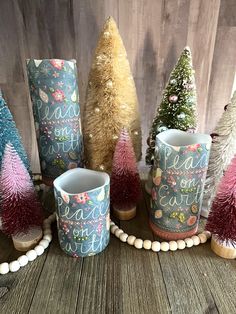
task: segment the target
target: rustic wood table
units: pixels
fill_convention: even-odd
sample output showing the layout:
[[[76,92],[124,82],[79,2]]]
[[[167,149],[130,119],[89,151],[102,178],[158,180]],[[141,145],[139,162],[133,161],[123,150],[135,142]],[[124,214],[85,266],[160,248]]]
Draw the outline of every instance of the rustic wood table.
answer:
[[[30,313],[34,314],[41,313],[81,313],[85,314],[114,313],[136,314],[169,313],[236,313],[236,262],[232,260],[225,260],[217,256],[211,251],[209,242],[183,251],[155,253],[151,251],[138,250],[120,241],[112,235],[108,248],[102,253],[93,257],[76,259],[68,256],[62,252],[59,246],[54,222],[54,236],[51,244],[44,254],[17,272],[4,275],[0,275],[0,314]],[[137,217],[130,222],[120,222],[120,227],[129,234],[133,234],[144,239],[154,240],[154,238],[148,226],[148,215],[149,197],[144,191],[144,197],[139,206]],[[0,234],[0,262],[11,261],[21,254],[13,249],[11,240]]]

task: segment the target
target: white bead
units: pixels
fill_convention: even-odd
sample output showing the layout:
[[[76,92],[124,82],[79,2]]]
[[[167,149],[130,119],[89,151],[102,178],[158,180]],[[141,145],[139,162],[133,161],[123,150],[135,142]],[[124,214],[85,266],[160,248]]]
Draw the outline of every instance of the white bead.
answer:
[[[40,191],[40,186],[39,185],[35,185],[35,189],[37,192]]]
[[[177,240],[178,249],[183,250],[185,248],[186,244],[184,240]]]
[[[39,256],[43,254],[44,252],[44,247],[40,245],[37,245],[34,249],[37,255]]]
[[[167,252],[169,249],[169,243],[167,242],[161,242],[160,247],[161,251]]]
[[[56,218],[56,213],[55,212],[49,216],[48,218],[52,223]]]
[[[201,243],[203,243],[207,242],[207,236],[203,233],[202,233],[198,235],[199,238]]]
[[[144,240],[143,245],[144,249],[149,250],[151,249],[152,243],[150,240]]]
[[[43,230],[44,235],[49,235],[47,234],[51,235],[52,234],[52,230],[50,229],[44,229],[44,232]]]
[[[124,233],[123,233],[119,236],[121,237],[119,237],[122,242],[126,242],[127,238],[128,238],[128,234]]]
[[[20,256],[18,259],[17,259],[21,267],[22,267],[28,264],[29,261],[27,256],[25,255]]]
[[[49,246],[49,241],[48,241],[44,239],[40,241],[39,244],[39,245],[43,246],[44,250],[45,249]]]
[[[116,225],[113,225],[110,229],[111,233],[114,234],[115,234],[115,231],[120,228]]]
[[[15,272],[19,270],[20,269],[20,265],[19,261],[15,260],[17,261],[13,261],[9,263],[9,269],[11,272]]]
[[[40,190],[44,190],[45,186],[45,184],[43,183],[38,186],[40,186]]]
[[[186,248],[187,247],[189,248],[193,246],[193,240],[191,238],[187,238],[184,240],[186,244]]]
[[[196,246],[200,244],[200,240],[198,236],[196,235],[192,236],[191,238],[193,241],[193,245]]]
[[[53,241],[52,240],[52,235],[50,234],[46,234],[48,235],[45,235],[44,234],[43,239],[48,241],[49,242]]]
[[[118,228],[117,230],[116,228],[115,235],[118,239],[123,232],[124,234],[124,231],[123,230]]]
[[[36,259],[37,258],[37,254],[35,250],[31,250],[27,252],[26,255],[27,256],[29,261],[32,261]]]
[[[134,244],[135,248],[140,249],[143,247],[143,240],[141,239],[135,239]]]
[[[9,272],[9,264],[7,262],[3,262],[5,263],[0,264],[0,274],[3,274],[1,275],[6,274]]]
[[[134,245],[134,241],[136,240],[136,237],[132,235],[130,235],[129,237],[128,235],[127,242],[129,245]]]
[[[211,232],[207,231],[203,231],[202,233],[206,235],[207,239],[211,238]]]
[[[114,225],[116,224],[112,221],[110,221],[110,227]]]
[[[48,218],[43,221],[43,226],[49,225],[50,227],[51,222]]]
[[[177,242],[175,241],[170,241],[169,243],[170,251],[176,251],[178,248]]]
[[[157,252],[161,251],[160,250],[160,242],[156,241],[152,242],[152,251]]]

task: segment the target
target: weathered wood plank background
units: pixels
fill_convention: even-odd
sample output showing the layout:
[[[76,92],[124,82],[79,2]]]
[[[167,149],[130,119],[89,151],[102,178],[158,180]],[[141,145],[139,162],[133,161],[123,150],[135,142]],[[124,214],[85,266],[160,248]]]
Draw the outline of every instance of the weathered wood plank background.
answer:
[[[231,95],[236,66],[236,0],[95,0],[0,0],[0,7],[1,16],[0,23],[0,84],[17,124],[30,157],[33,171],[38,171],[38,161],[31,105],[29,98],[25,65],[25,58],[76,58],[78,65],[81,108],[83,108],[87,79],[93,53],[99,33],[107,16],[112,15],[116,20],[127,51],[137,88],[142,119],[143,137],[143,151],[145,151],[146,139],[155,109],[160,101],[162,91],[165,85],[171,70],[184,46],[189,45],[192,50],[198,90],[198,107],[200,131],[211,132]]]

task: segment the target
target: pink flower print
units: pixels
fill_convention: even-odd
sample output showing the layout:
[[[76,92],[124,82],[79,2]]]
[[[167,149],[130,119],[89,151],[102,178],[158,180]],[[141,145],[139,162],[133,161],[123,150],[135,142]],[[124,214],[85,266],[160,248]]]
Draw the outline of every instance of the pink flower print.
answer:
[[[52,94],[53,97],[56,101],[61,102],[65,99],[65,95],[63,91],[58,89],[56,90]]]
[[[97,228],[97,231],[99,235],[101,234],[102,230],[102,224],[100,222]]]
[[[55,72],[51,75],[55,78],[59,77],[59,73]]]
[[[60,87],[63,87],[64,83],[61,81],[56,84]]]
[[[152,190],[152,198],[153,200],[157,200],[157,194],[154,188]]]
[[[59,70],[61,70],[62,69],[64,65],[64,61],[62,60],[57,59],[53,59],[51,60],[50,61],[50,62],[53,66]]]
[[[202,146],[199,144],[196,144],[188,146],[188,150],[194,152],[195,152]]]
[[[65,202],[66,203],[68,204],[70,200],[69,196],[67,196],[69,195],[63,192],[61,192],[61,196],[62,198]]]
[[[87,192],[83,192],[85,193],[81,193],[75,196],[74,197],[74,198],[78,204],[79,203],[84,204],[90,199]]]

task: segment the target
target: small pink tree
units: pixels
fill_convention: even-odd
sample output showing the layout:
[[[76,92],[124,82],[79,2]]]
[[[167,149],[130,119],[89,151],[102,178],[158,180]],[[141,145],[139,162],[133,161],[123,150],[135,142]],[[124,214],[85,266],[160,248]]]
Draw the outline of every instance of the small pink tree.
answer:
[[[206,226],[206,229],[216,236],[219,241],[223,242],[236,244],[236,154],[230,164],[221,181],[219,185],[217,194],[213,202]]]
[[[130,219],[134,217],[136,213],[136,205],[141,196],[141,187],[140,180],[136,163],[135,155],[131,140],[128,133],[126,129],[123,129],[117,142],[114,154],[113,161],[111,177],[111,202],[115,216],[122,220],[126,220]]]
[[[3,232],[9,235],[15,235],[20,232],[27,232],[32,226],[40,226],[42,223],[42,208],[28,172],[15,149],[13,147],[10,143],[6,145],[3,158],[0,179],[1,210],[0,214],[1,216]]]

